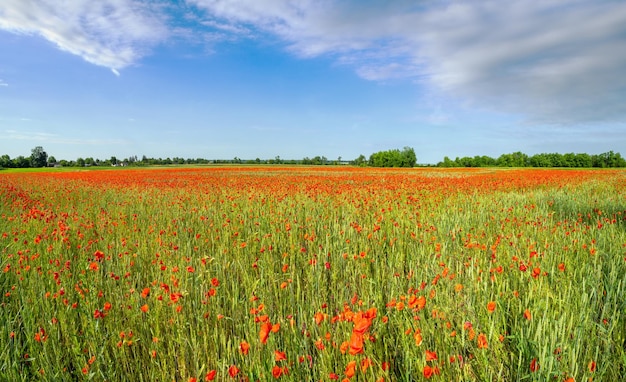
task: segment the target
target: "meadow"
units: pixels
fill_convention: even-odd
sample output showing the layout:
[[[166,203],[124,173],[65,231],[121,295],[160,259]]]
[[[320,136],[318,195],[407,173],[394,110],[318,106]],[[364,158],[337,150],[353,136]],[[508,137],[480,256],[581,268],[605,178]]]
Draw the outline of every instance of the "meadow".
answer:
[[[334,381],[613,381],[626,379],[626,172],[621,170],[477,169],[382,169],[320,166],[316,167],[230,167],[135,169],[20,173],[0,172],[0,380],[13,381]]]

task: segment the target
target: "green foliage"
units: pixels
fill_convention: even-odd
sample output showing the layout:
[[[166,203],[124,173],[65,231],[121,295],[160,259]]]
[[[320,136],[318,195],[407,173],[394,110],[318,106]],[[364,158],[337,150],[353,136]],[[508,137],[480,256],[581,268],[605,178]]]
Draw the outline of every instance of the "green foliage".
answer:
[[[38,168],[39,167],[43,167],[47,166],[47,163],[48,155],[41,146],[38,146],[34,148],[33,147],[32,152],[30,158],[31,166],[34,167]]]
[[[546,168],[551,167],[578,168],[611,168],[626,167],[626,161],[620,154],[610,151],[605,153],[594,155],[583,153],[568,153],[564,154],[554,153],[546,153],[536,154],[530,157],[524,153],[518,152],[502,155],[496,159],[486,156],[464,157],[453,160],[446,156],[443,161],[437,164],[438,167],[542,167]]]
[[[365,156],[361,154],[360,156],[353,161],[352,162],[351,164],[361,167],[363,167],[367,165],[367,160]]]
[[[369,161],[369,165],[375,167],[414,167],[417,161],[414,149],[409,147],[405,147],[402,151],[395,149],[385,151],[381,151],[371,154]]]
[[[242,159],[238,157],[231,159],[216,159],[171,157],[165,158],[150,158],[144,155],[139,159],[136,155],[122,159],[112,156],[105,160],[90,157],[86,158],[79,157],[75,160],[57,159],[53,156],[49,156],[40,145],[33,149],[29,157],[20,156],[13,158],[5,154],[0,156],[0,168],[24,168],[52,166],[71,167],[116,166],[143,166],[176,165],[211,164],[265,164],[288,165],[296,164],[309,165],[329,165],[348,164],[361,167],[369,166],[376,167],[414,167],[418,163],[414,149],[410,147],[405,147],[401,150],[395,149],[377,152],[370,155],[369,159],[362,155],[352,161],[330,160],[325,156],[305,157],[301,160],[289,159],[282,159],[278,156],[270,159]],[[543,153],[530,156],[519,151],[513,153],[503,154],[497,158],[487,156],[457,157],[453,160],[446,156],[436,166],[441,167],[540,167],[547,168],[552,167],[575,168],[613,168],[626,167],[626,160],[618,153],[611,151],[605,153],[592,155],[585,153]]]
[[[324,156],[316,156],[312,159],[307,157],[303,158],[301,162],[299,163],[306,165],[324,165],[328,164],[328,159]]]
[[[626,370],[626,271],[622,243],[626,242],[623,177],[601,176],[581,183],[570,181],[490,191],[503,182],[483,176],[484,188],[462,186],[469,177],[443,179],[445,172],[433,171],[431,180],[417,176],[421,171],[373,171],[360,179],[361,170],[348,177],[316,177],[309,173],[256,173],[251,176],[220,171],[179,177],[145,171],[141,183],[133,172],[75,172],[73,177],[0,177],[0,270],[0,322],[0,380],[17,381],[145,380],[170,381],[204,380],[209,370],[217,371],[217,380],[272,380],[271,367],[286,365],[290,372],[279,381],[330,380],[331,373],[343,378],[348,362],[357,361],[355,381],[421,381],[428,365],[439,368],[433,381],[482,381],[621,380]],[[378,308],[361,355],[342,354],[341,343],[351,340],[354,326],[345,313]],[[261,344],[257,318],[264,317],[281,328]],[[230,364],[242,368],[238,379],[227,376]],[[425,298],[423,309],[410,306],[414,297]],[[239,350],[244,339],[251,347],[248,355]],[[287,361],[276,361],[276,350],[286,353]],[[106,173],[119,175],[115,182],[103,178]],[[439,358],[428,360],[427,350]],[[454,184],[452,193],[442,185]],[[488,342],[479,346],[480,335]],[[372,362],[366,371],[360,366]],[[597,171],[603,175],[619,172]]]

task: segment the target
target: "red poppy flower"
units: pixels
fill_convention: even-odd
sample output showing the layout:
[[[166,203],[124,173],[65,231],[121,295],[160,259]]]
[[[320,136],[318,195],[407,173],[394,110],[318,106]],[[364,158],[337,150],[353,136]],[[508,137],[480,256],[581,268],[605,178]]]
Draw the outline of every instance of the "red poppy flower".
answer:
[[[524,318],[528,320],[531,320],[532,316],[532,315],[529,309],[525,309],[524,313],[523,314]]]
[[[276,350],[274,351],[275,357],[275,361],[277,362],[288,359],[286,357],[286,353],[278,350]]]
[[[246,341],[242,341],[240,344],[240,350],[242,354],[247,355],[249,351],[250,346]]]
[[[237,376],[240,371],[240,369],[235,365],[231,365],[228,370],[229,375],[233,378]]]
[[[352,355],[363,353],[363,345],[364,341],[363,339],[363,335],[355,332],[352,332],[349,344],[350,349],[349,352]]]
[[[356,369],[356,361],[352,360],[354,361],[350,361],[346,367],[345,372],[345,374],[347,378],[351,378],[355,375]]]
[[[423,369],[423,375],[426,379],[430,379],[434,374],[435,373],[435,369],[432,367],[428,365],[425,365]]]
[[[319,325],[322,323],[325,317],[323,313],[319,312],[316,312],[314,316],[316,324]]]
[[[149,296],[150,292],[150,288],[147,288],[147,287],[143,289],[141,293],[141,297],[143,298],[147,298]]]
[[[269,334],[272,328],[272,324],[269,322],[265,322],[261,324],[261,328],[259,334],[259,338],[261,342],[261,343],[266,344],[267,340],[268,340]]]
[[[205,377],[205,381],[213,381],[215,378],[217,373],[216,370],[212,370],[208,372]]]
[[[596,371],[596,363],[594,361],[590,361],[588,365],[588,370],[593,373],[594,372]]]
[[[436,352],[428,350],[425,351],[426,358],[426,362],[433,361],[433,360],[437,360],[437,356]]]
[[[281,377],[283,373],[283,369],[282,368],[278,366],[274,366],[272,369],[272,376],[277,379]]]
[[[531,372],[535,372],[539,370],[540,366],[536,358],[533,358],[530,364],[530,370]]]
[[[478,336],[477,341],[477,345],[479,349],[484,349],[488,348],[488,343],[486,335],[484,333],[480,333]]]

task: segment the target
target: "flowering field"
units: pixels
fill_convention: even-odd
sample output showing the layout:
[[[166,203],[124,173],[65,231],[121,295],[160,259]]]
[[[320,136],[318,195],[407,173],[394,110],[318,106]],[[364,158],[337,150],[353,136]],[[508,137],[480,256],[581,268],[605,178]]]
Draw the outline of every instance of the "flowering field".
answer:
[[[622,380],[626,375],[626,173],[622,171],[524,170],[392,170],[328,167],[228,167],[24,173],[0,173],[0,380],[191,381],[195,380],[382,381],[454,380],[473,381],[545,381]]]

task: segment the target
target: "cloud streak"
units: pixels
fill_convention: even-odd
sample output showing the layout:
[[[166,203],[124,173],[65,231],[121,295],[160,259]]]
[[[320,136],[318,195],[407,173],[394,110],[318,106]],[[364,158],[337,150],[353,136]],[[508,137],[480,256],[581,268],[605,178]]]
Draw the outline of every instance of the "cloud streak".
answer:
[[[6,140],[21,140],[43,142],[54,144],[86,145],[92,145],[97,146],[104,145],[108,145],[112,146],[117,145],[127,145],[131,142],[123,139],[94,139],[72,138],[65,137],[50,133],[31,131],[4,130],[4,136]]]
[[[614,1],[548,0],[539,2],[480,0],[470,2],[448,1],[341,2],[328,0],[313,1],[277,0],[187,0],[211,16],[238,27],[254,28],[260,33],[270,33],[286,41],[289,50],[303,57],[325,55],[335,56],[338,62],[353,66],[359,75],[370,80],[397,78],[413,79],[434,90],[455,98],[472,106],[516,114],[531,123],[572,124],[621,121],[626,117],[626,79],[623,75],[626,69],[626,5]]]
[[[0,4],[0,28],[15,33],[40,36],[53,43],[60,49],[80,57],[93,64],[111,69],[117,75],[119,70],[135,63],[146,54],[151,46],[166,38],[168,32],[160,12],[161,8],[158,4],[129,0],[103,0],[99,1],[81,0],[64,1],[48,0],[3,0]]]

